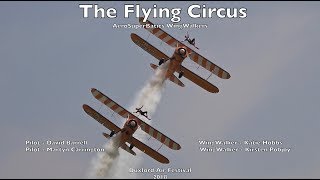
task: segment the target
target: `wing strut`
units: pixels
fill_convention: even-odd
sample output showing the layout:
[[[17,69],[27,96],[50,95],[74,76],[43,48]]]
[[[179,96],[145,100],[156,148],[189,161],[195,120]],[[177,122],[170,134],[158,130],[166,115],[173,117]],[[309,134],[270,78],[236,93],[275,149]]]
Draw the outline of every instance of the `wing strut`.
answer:
[[[159,151],[163,144],[161,144],[161,145],[158,149],[157,151]]]
[[[211,76],[213,73],[211,72],[209,76],[209,78],[208,76],[206,80],[208,80]]]

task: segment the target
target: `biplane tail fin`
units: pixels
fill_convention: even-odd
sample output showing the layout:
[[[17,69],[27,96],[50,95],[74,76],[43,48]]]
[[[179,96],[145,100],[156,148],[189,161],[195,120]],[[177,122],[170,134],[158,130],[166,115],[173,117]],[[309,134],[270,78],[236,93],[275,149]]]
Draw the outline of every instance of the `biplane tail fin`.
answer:
[[[169,80],[182,87],[186,86],[173,74],[172,74],[169,79]],[[150,65],[155,71],[158,67],[158,66],[154,64],[151,63]]]

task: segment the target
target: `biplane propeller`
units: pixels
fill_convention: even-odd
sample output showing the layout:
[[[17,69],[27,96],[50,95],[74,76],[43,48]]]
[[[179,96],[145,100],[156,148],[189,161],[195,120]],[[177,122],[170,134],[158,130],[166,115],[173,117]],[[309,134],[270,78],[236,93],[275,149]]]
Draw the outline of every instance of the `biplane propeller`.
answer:
[[[131,34],[131,38],[134,43],[139,46],[146,51],[159,60],[159,66],[165,62],[169,60],[170,62],[164,78],[169,79],[169,80],[182,87],[185,85],[178,79],[181,78],[183,76],[191,81],[209,92],[214,93],[218,93],[219,89],[215,86],[186,68],[182,64],[183,60],[189,57],[193,61],[212,73],[219,77],[223,79],[228,79],[231,77],[229,73],[210,61],[194,51],[190,48],[174,38],[163,30],[159,28],[155,28],[154,24],[149,21],[143,22],[143,18],[141,16],[139,19],[140,24],[144,25],[143,27],[155,36],[167,44],[175,49],[174,53],[170,58],[165,54],[143,39],[137,35],[133,33]],[[149,65],[154,69],[158,68],[158,66],[154,64]],[[178,78],[174,75],[175,72],[179,73]]]
[[[171,149],[176,150],[181,149],[181,146],[177,143],[143,121],[128,111],[111,99],[96,89],[92,88],[91,91],[94,97],[122,117],[127,119],[122,129],[113,123],[96,111],[89,106],[85,104],[83,106],[84,111],[90,116],[96,120],[111,131],[110,135],[103,133],[103,135],[107,138],[114,136],[114,135],[119,136],[120,140],[118,146],[125,150],[133,155],[137,155],[133,150],[134,146],[139,149],[143,152],[159,162],[167,164],[169,161],[168,159],[155,150],[146,145],[134,137],[132,136],[140,126],[140,129]],[[130,144],[130,146],[127,145],[126,142]]]

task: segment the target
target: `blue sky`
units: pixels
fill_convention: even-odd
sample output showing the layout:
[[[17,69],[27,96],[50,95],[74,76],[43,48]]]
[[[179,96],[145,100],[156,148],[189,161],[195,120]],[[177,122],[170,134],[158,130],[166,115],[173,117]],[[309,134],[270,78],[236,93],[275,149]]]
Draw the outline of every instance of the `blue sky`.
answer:
[[[183,148],[177,152],[164,147],[160,152],[170,159],[170,165],[162,165],[144,155],[141,167],[161,167],[192,168],[192,174],[171,174],[167,177],[191,178],[319,178],[319,168],[318,143],[320,113],[319,53],[319,2],[203,2],[209,7],[247,7],[247,19],[192,19],[186,15],[186,10],[189,5],[200,2],[155,2],[160,7],[179,7],[183,9],[181,23],[191,23],[208,24],[208,29],[164,29],[180,40],[187,31],[194,36],[201,53],[210,60],[227,70],[231,75],[230,80],[222,80],[213,75],[210,79],[221,91],[217,94],[210,94],[183,78],[186,87],[182,88],[167,82],[163,97],[153,118],[152,125],[179,143]],[[25,152],[25,140],[87,140],[90,146],[101,146],[107,141],[100,133],[108,131],[84,113],[81,106],[85,103],[98,110],[101,105],[91,95],[90,88],[95,87],[109,96],[125,107],[129,107],[135,95],[153,73],[148,63],[157,63],[155,59],[131,42],[130,33],[136,33],[169,55],[174,51],[143,29],[112,29],[113,23],[139,23],[135,17],[124,19],[122,8],[124,3],[106,2],[98,2],[100,6],[117,8],[119,16],[115,19],[83,19],[77,2],[0,2],[1,41],[0,46],[1,119],[0,124],[0,178],[83,178],[95,153],[33,153]],[[292,152],[279,154],[273,153],[200,153],[198,143],[199,139],[216,140],[234,140],[261,139],[280,140],[288,147],[292,147]],[[202,76],[209,76],[207,72],[196,69],[189,59],[183,63]],[[169,19],[151,19],[151,22],[160,24],[171,23]],[[141,6],[152,7],[153,2],[140,2]],[[151,178],[149,174],[138,174],[142,178]],[[105,115],[110,117],[110,112],[102,108]],[[117,121],[118,126],[124,122]],[[136,156],[129,160],[134,161]]]

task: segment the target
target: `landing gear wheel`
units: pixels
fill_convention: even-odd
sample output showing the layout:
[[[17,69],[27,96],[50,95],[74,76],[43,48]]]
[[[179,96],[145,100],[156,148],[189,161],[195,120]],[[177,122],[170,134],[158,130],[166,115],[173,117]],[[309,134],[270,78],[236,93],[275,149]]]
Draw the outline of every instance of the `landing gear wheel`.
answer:
[[[113,131],[111,131],[110,136],[111,137],[116,133]]]
[[[159,66],[164,63],[164,59],[162,57],[159,62]]]
[[[181,78],[183,76],[184,72],[180,72],[178,77]]]
[[[129,148],[132,150],[132,149],[134,146],[132,143]]]

